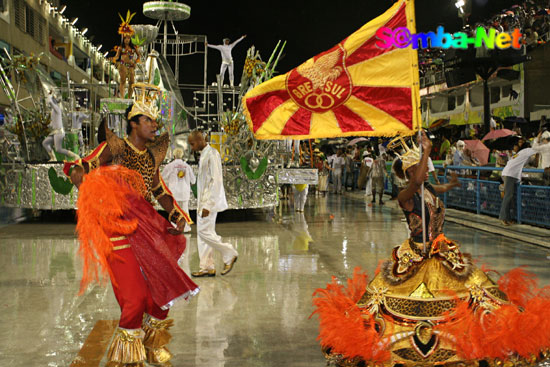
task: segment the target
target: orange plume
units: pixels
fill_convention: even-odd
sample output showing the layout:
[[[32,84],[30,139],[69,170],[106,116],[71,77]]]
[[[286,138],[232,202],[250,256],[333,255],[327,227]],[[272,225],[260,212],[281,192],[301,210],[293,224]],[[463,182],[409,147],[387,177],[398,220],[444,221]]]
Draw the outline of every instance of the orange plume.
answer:
[[[337,282],[336,278],[332,277],[332,282],[328,284],[326,289],[316,289],[313,302],[316,307],[314,314],[318,314],[320,321],[320,332],[318,338],[324,348],[331,348],[331,353],[341,354],[350,359],[359,357],[366,361],[372,361],[381,362],[389,360],[390,355],[375,328],[375,323],[371,314],[366,310],[360,308],[356,305],[366,290],[368,276],[356,268],[352,279],[348,279],[346,288]]]
[[[446,337],[453,342],[459,356],[467,360],[493,358],[508,359],[512,355],[518,355],[528,359],[531,355],[538,355],[540,351],[550,348],[550,290],[546,287],[541,289],[537,288],[536,276],[520,268],[512,270],[500,278],[498,283],[501,290],[505,292],[511,302],[490,311],[468,301],[460,301],[454,310],[445,314],[445,320],[436,327],[442,337]]]
[[[139,190],[145,186],[142,177],[136,172],[120,166],[106,166],[97,169],[86,175],[84,180],[79,189],[79,196],[77,202],[77,225],[76,229],[80,242],[79,254],[83,261],[83,275],[80,287],[80,295],[84,292],[89,283],[96,281],[104,284],[110,271],[107,260],[112,254],[112,244],[109,238],[129,235],[134,232],[138,225],[137,220],[129,220],[124,218],[124,214],[129,208],[128,195],[139,195]]]

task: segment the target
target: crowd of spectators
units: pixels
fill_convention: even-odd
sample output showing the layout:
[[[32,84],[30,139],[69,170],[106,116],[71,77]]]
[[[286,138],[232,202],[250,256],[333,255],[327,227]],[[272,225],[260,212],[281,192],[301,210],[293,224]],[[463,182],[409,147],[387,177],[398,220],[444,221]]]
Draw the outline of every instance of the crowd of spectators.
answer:
[[[466,167],[496,167],[500,170],[482,172],[486,179],[501,181],[502,169],[524,149],[531,148],[533,152],[522,167],[546,170],[544,174],[536,174],[526,175],[525,179],[539,185],[550,185],[550,124],[543,118],[540,123],[540,131],[530,134],[519,125],[513,126],[514,133],[506,144],[500,144],[499,149],[493,148],[494,140],[480,141],[486,133],[478,126],[470,125],[441,128],[433,133],[433,147],[431,157],[436,166],[460,166],[458,173],[462,177],[476,176],[475,170]],[[399,186],[389,169],[392,161],[397,158],[394,152],[387,151],[382,140],[366,140],[358,144],[350,145],[347,140],[339,144],[329,141],[311,147],[303,141],[296,158],[301,167],[318,168],[320,180],[315,193],[324,195],[328,193],[341,194],[347,191],[364,190],[367,196],[372,195],[372,202],[382,203],[382,194],[385,188],[379,182],[386,182],[386,189],[393,185],[393,194],[395,195],[395,186]],[[485,160],[471,147],[482,145],[487,147]],[[438,184],[437,171],[432,167],[430,180]],[[493,119],[491,130],[498,130],[504,127]],[[386,167],[383,177],[381,167]],[[477,141],[481,144],[472,144]]]
[[[501,11],[485,21],[471,24],[466,20],[466,23],[461,31],[473,35],[474,30],[480,26],[487,28],[494,28],[499,32],[510,32],[517,27],[521,30],[524,36],[524,42],[528,51],[540,45],[550,41],[550,1],[546,0],[524,0],[513,6]],[[433,76],[438,73],[442,73],[445,69],[445,52],[441,49],[428,48],[419,50],[419,62],[420,76],[423,77]]]

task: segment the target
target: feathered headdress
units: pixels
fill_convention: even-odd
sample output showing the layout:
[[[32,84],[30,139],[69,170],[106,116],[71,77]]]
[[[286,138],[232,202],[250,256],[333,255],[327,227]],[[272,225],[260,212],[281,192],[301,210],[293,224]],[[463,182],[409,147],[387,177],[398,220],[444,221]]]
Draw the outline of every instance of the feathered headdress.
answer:
[[[125,20],[120,13],[118,14],[122,22],[119,27],[118,32],[122,37],[128,36],[131,37],[136,33],[130,24],[130,23],[136,13],[130,13],[130,10],[128,10],[127,13]]]
[[[160,94],[160,88],[152,84],[140,83],[136,83],[133,85],[134,91],[134,103],[132,108],[128,116],[128,120],[137,115],[144,115],[154,120],[158,119],[159,112],[158,105],[158,101]]]
[[[402,168],[404,172],[409,168],[419,163],[420,161],[420,153],[419,149],[411,139],[411,147],[406,143],[403,137],[399,136],[388,143],[387,149],[392,150],[398,155],[402,162]],[[401,150],[401,154],[398,153],[397,150]]]

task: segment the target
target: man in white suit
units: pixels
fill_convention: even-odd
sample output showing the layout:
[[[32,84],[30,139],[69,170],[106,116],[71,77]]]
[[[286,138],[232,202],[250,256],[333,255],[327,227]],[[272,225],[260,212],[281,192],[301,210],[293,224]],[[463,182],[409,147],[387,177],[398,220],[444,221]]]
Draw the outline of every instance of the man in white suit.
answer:
[[[238,253],[232,245],[221,241],[221,237],[216,234],[215,227],[217,213],[228,209],[223,182],[223,174],[220,155],[217,150],[211,147],[206,141],[202,133],[198,131],[194,131],[189,136],[188,141],[193,151],[197,152],[201,152],[197,182],[197,196],[198,194],[197,213],[198,250],[200,261],[200,270],[191,274],[195,277],[215,276],[216,272],[213,257],[213,249],[219,251],[222,255],[224,264],[224,268],[221,275],[226,275],[231,271],[238,257]]]
[[[226,70],[229,69],[229,73],[230,85],[232,88],[234,85],[234,65],[232,55],[232,49],[241,41],[247,36],[243,35],[242,37],[232,43],[228,43],[231,41],[228,38],[224,39],[222,45],[212,45],[205,43],[207,47],[213,48],[219,50],[221,54],[222,58],[222,63],[220,69],[220,77],[222,85],[223,85]]]
[[[175,199],[185,213],[189,213],[188,204],[190,199],[191,185],[196,183],[196,178],[191,167],[187,163],[182,160],[183,154],[183,150],[180,148],[176,148],[173,153],[175,160],[165,166],[162,172],[163,179],[167,184]],[[191,227],[186,223],[184,231],[186,233],[191,231]]]

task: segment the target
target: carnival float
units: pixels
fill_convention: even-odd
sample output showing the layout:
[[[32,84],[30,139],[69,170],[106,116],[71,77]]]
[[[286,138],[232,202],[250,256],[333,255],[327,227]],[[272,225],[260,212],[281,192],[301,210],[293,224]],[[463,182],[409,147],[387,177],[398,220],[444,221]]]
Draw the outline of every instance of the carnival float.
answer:
[[[282,184],[317,184],[317,169],[301,169],[292,164],[291,144],[284,141],[257,140],[247,124],[243,111],[242,100],[247,91],[273,77],[286,42],[279,42],[266,62],[253,45],[248,51],[239,87],[226,87],[220,82],[209,85],[207,81],[207,37],[203,35],[180,34],[175,24],[191,17],[191,8],[187,4],[171,1],[150,1],[143,4],[142,13],[157,24],[130,24],[134,15],[130,10],[125,16],[119,14],[121,21],[119,30],[120,44],[113,49],[111,62],[115,63],[118,72],[109,73],[107,82],[108,96],[101,98],[99,103],[91,103],[90,91],[95,87],[92,82],[79,84],[72,82],[69,74],[62,83],[55,83],[40,64],[41,55],[13,56],[5,50],[0,50],[0,84],[10,103],[5,122],[0,128],[1,155],[0,162],[0,194],[2,206],[42,210],[66,210],[75,208],[77,190],[62,174],[63,162],[90,153],[97,144],[97,132],[102,120],[106,121],[110,129],[122,137],[126,131],[125,111],[132,102],[133,84],[152,84],[160,88],[159,108],[162,112],[159,121],[160,130],[170,132],[172,150],[178,147],[188,152],[188,159],[192,165],[194,160],[187,146],[187,137],[191,130],[198,128],[209,133],[211,145],[219,150],[223,158],[224,181],[229,207],[235,209],[272,207],[278,204],[278,187]],[[183,84],[180,79],[182,62],[191,55],[203,55],[202,84]],[[52,102],[56,105],[62,126],[56,126],[52,121],[56,115]],[[192,104],[185,103],[182,92],[192,94]],[[196,203],[193,197],[189,208],[194,208]],[[46,139],[51,142],[49,151]]]

